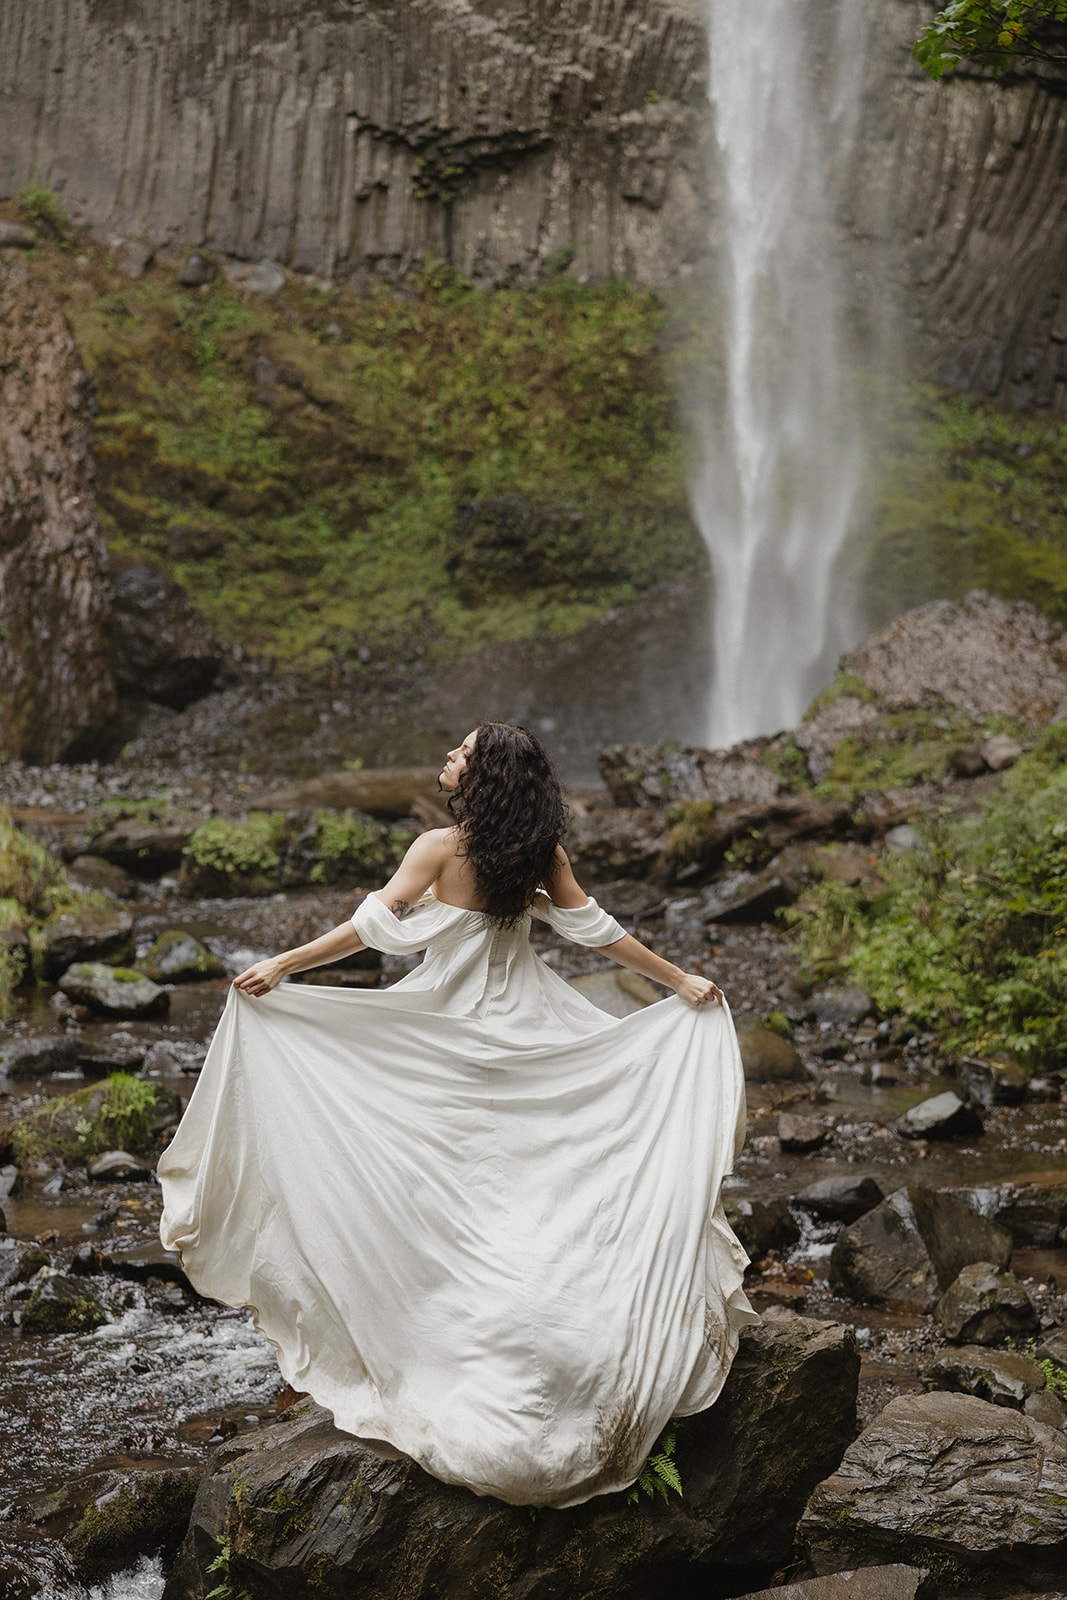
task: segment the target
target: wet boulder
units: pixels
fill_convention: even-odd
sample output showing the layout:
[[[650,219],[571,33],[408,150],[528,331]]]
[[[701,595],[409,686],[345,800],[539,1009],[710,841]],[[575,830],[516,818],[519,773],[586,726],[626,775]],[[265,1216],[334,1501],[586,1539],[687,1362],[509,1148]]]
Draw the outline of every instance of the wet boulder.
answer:
[[[955,1072],[962,1096],[965,1100],[984,1106],[1019,1104],[1025,1098],[1030,1075],[1019,1063],[1008,1057],[999,1057],[986,1060],[970,1058],[960,1061]]]
[[[778,1142],[783,1153],[809,1153],[821,1147],[829,1136],[830,1130],[827,1125],[811,1118],[789,1113],[781,1113],[778,1119]]]
[[[1009,1271],[999,1271],[989,1263],[980,1262],[965,1266],[936,1307],[936,1316],[949,1340],[966,1344],[999,1345],[1008,1337],[1025,1336],[1036,1332],[1039,1326],[1038,1315],[1021,1283]]]
[[[1001,1349],[990,1350],[976,1345],[967,1345],[944,1353],[924,1368],[921,1375],[924,1389],[970,1394],[993,1404],[1022,1410],[1029,1397],[1043,1392],[1046,1387],[1045,1375],[1037,1363],[1018,1353]]]
[[[663,852],[663,837],[660,821],[652,811],[642,808],[624,810],[588,805],[573,808],[566,841],[566,848],[578,872],[597,881],[609,881],[615,878],[644,879],[656,872]]]
[[[745,1077],[748,1082],[803,1081],[808,1080],[808,1071],[794,1045],[774,1031],[760,1026],[743,1026],[736,1030]]]
[[[59,980],[59,988],[72,1000],[88,1007],[97,1014],[122,1019],[148,1018],[165,1013],[171,1004],[169,994],[137,970],[92,962],[76,964],[67,969]]]
[[[920,1186],[902,1188],[841,1232],[830,1258],[830,1282],[857,1302],[909,1312],[931,1312],[964,1267],[976,1262],[990,1262],[1000,1268],[1007,1267],[1013,1246],[1009,1232],[983,1217],[951,1195]]]
[[[895,1124],[897,1132],[904,1138],[933,1140],[966,1139],[982,1135],[984,1128],[980,1115],[974,1108],[963,1101],[951,1090],[922,1101],[907,1112]]]
[[[964,1188],[951,1191],[966,1204],[1010,1230],[1016,1248],[1055,1248],[1063,1239],[1067,1223],[1067,1188],[1051,1189],[1029,1184],[1005,1183],[986,1187]]]
[[[195,981],[225,976],[225,966],[205,945],[183,929],[166,930],[157,938],[141,963],[141,969],[149,979],[158,984]]]
[[[154,1178],[154,1169],[139,1160],[126,1151],[114,1150],[102,1153],[88,1168],[88,1177],[95,1182],[148,1182]]]
[[[94,1037],[86,1028],[77,1041],[77,1063],[83,1072],[97,1076],[115,1072],[136,1073],[143,1064],[148,1048],[147,1042],[123,1030],[109,1031]],[[99,1023],[90,1026],[99,1029]]]
[[[132,956],[133,920],[129,914],[113,906],[83,905],[61,912],[43,925],[39,938],[38,961],[42,975],[48,982],[56,982],[74,963],[119,960]]]
[[[783,1199],[747,1199],[725,1200],[725,1210],[730,1225],[748,1255],[754,1260],[759,1260],[770,1252],[786,1250],[800,1239],[800,1231]]]
[[[191,839],[197,825],[197,819],[178,817],[154,821],[124,819],[114,823],[92,841],[96,856],[134,877],[150,879],[181,867],[184,851]]]
[[[114,632],[113,639],[116,676],[122,690],[179,710],[211,691],[222,661],[221,648],[179,585],[163,573],[147,566],[129,565],[113,575]]]
[[[23,1334],[49,1336],[56,1333],[90,1331],[108,1320],[107,1314],[97,1297],[89,1290],[83,1277],[56,1273],[43,1279],[37,1286],[23,1311],[20,1326]]]
[[[161,1554],[167,1559],[177,1550],[186,1529],[202,1473],[197,1466],[184,1466],[161,1471],[109,1472],[98,1485],[74,1526],[64,1535],[63,1544],[82,1582],[103,1578],[149,1554]]]
[[[183,1269],[177,1252],[166,1250],[158,1239],[145,1244],[119,1247],[99,1254],[100,1269],[120,1277],[139,1282],[146,1282],[153,1278],[192,1291],[192,1286]]]
[[[1060,1591],[1067,1558],[1067,1436],[1021,1413],[963,1394],[931,1393],[896,1397],[845,1453],[839,1469],[815,1489],[799,1528],[819,1572],[901,1560],[935,1569],[941,1579],[955,1587],[974,1584],[994,1593],[1003,1585]]]
[[[1067,1372],[1067,1326],[1043,1334],[1037,1343],[1036,1354],[1038,1360],[1047,1360]]]
[[[937,1584],[929,1570],[901,1564],[893,1564],[838,1572],[819,1577],[789,1583],[742,1596],[739,1600],[937,1600]]]
[[[78,1046],[76,1040],[67,1035],[47,1035],[42,1037],[17,1039],[0,1047],[0,1074],[11,1079],[34,1080],[54,1073],[74,1070],[78,1062]]]
[[[114,899],[126,899],[134,892],[135,886],[131,876],[120,866],[97,854],[85,853],[74,856],[70,861],[68,869],[68,879],[80,890],[100,892]]]
[[[792,1197],[792,1205],[819,1221],[853,1222],[880,1204],[884,1197],[881,1189],[875,1180],[867,1176],[861,1177],[842,1176],[821,1180],[808,1186]]]
[[[676,1456],[685,1494],[654,1505],[642,1495],[633,1505],[625,1492],[601,1496],[575,1508],[538,1514],[435,1481],[407,1458],[378,1451],[335,1429],[326,1411],[300,1403],[277,1424],[233,1440],[213,1455],[195,1503],[185,1544],[165,1589],[165,1600],[202,1600],[218,1579],[208,1572],[224,1532],[234,1553],[228,1576],[233,1587],[283,1600],[318,1600],[326,1573],[336,1593],[392,1593],[402,1572],[405,1600],[467,1600],[482,1589],[488,1572],[501,1593],[548,1596],[570,1595],[579,1571],[583,1591],[628,1600],[670,1590],[681,1566],[713,1576],[753,1570],[767,1577],[789,1555],[796,1523],[810,1490],[839,1460],[854,1431],[859,1362],[852,1329],[791,1316],[745,1330],[734,1366],[716,1406],[680,1424]]]

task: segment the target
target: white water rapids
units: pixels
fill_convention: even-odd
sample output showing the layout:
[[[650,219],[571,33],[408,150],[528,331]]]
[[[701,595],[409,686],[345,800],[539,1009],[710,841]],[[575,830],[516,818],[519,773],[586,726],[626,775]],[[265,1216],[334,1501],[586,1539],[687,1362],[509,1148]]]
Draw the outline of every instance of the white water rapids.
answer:
[[[866,18],[865,0],[836,0],[835,81],[821,98],[813,85],[815,0],[709,0],[710,96],[719,155],[721,201],[716,219],[721,298],[723,373],[721,388],[695,418],[699,463],[691,485],[694,513],[709,552],[713,586],[713,668],[708,743],[718,746],[796,725],[813,694],[829,680],[838,653],[855,640],[859,621],[841,567],[857,515],[864,463],[861,421],[843,343],[840,290],[834,262],[827,175],[829,154],[839,155],[855,134]]]

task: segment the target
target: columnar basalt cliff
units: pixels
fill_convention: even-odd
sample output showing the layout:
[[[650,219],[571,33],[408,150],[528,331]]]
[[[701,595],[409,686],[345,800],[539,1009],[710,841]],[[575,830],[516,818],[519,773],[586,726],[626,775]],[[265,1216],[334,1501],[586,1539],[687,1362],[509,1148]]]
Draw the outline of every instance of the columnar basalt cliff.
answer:
[[[90,430],[91,388],[68,325],[57,305],[32,284],[24,265],[0,267],[0,754],[43,763],[75,757],[86,750],[115,713],[116,698],[110,634],[111,605],[105,545],[97,526]]]
[[[714,248],[718,185],[707,98],[707,48],[701,0],[538,0],[502,9],[490,0],[222,0],[8,0],[0,10],[0,196],[32,174],[63,191],[74,216],[109,234],[348,277],[361,284],[410,278],[427,254],[450,262],[485,288],[562,268],[589,280],[618,275],[667,288],[704,266]],[[1067,305],[1060,297],[1067,210],[1060,178],[1067,161],[1067,95],[1046,68],[994,82],[963,73],[937,84],[925,79],[909,48],[933,6],[926,0],[809,0],[828,95],[837,99],[838,19],[864,35],[861,96],[837,175],[837,202],[857,300],[894,299],[925,358],[935,357],[947,382],[1022,404],[1063,406]]]
[[[161,7],[123,0],[13,0],[0,14],[0,93],[8,108],[0,167],[0,191],[11,194],[21,174],[39,173],[63,190],[77,215],[118,234],[209,247],[246,259],[271,258],[302,270],[405,277],[430,253],[490,284],[542,271],[555,252],[572,250],[582,273],[668,283],[706,248],[698,194],[705,46],[697,0],[540,0],[502,10],[487,0],[171,0]]]

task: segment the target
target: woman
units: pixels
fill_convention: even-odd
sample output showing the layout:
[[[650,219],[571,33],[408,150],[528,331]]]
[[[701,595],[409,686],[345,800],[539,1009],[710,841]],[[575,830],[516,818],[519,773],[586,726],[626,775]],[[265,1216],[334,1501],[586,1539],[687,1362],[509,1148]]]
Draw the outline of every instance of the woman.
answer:
[[[525,729],[485,722],[450,753],[440,779],[457,824],[419,837],[386,888],[365,898],[349,922],[302,947],[257,963],[238,977],[180,1130],[158,1166],[166,1202],[160,1232],[202,1294],[254,1309],[257,1326],[277,1345],[282,1376],[331,1410],[340,1429],[402,1449],[437,1477],[519,1504],[571,1505],[632,1483],[667,1419],[710,1406],[726,1377],[742,1324],[756,1320],[740,1288],[746,1258],[726,1222],[718,1192],[744,1132],[744,1084],[733,1029],[717,986],[651,953],[579,889],[560,843],[567,814],[545,750]],[[676,997],[619,1021],[591,1006],[531,952],[529,915],[674,990]],[[400,953],[427,950],[424,963],[391,989],[373,993],[279,985],[281,978],[368,947]]]

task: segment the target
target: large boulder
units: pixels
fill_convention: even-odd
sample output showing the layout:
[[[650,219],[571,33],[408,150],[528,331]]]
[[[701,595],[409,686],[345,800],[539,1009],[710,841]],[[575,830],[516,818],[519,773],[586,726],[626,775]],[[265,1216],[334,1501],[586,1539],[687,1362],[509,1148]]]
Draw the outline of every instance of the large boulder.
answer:
[[[737,1032],[745,1078],[750,1082],[807,1081],[809,1074],[795,1046],[789,1041],[770,1029],[759,1026],[741,1026]]]
[[[35,1289],[22,1315],[21,1330],[24,1335],[51,1335],[62,1332],[79,1332],[90,1331],[108,1320],[107,1315],[99,1301],[86,1285],[83,1278],[56,1273],[43,1279]]]
[[[176,983],[222,977],[225,973],[225,966],[212,952],[191,934],[182,929],[172,929],[164,932],[157,938],[141,963],[141,967],[147,977],[157,984]]]
[[[1022,1284],[1009,1271],[999,1271],[988,1263],[981,1262],[965,1266],[936,1307],[936,1316],[948,1339],[966,1344],[999,1345],[1007,1338],[1031,1335],[1039,1330],[1039,1317]]]
[[[22,263],[0,262],[0,755],[43,764],[90,754],[115,715],[116,695],[110,638],[111,610],[106,549],[97,524],[91,437],[92,388],[59,305],[35,284]]]
[[[726,1199],[725,1210],[729,1223],[749,1257],[757,1261],[773,1250],[781,1251],[786,1250],[800,1239],[800,1230],[784,1199],[757,1198]]]
[[[981,591],[971,591],[960,601],[936,600],[902,614],[842,659],[843,670],[862,681],[884,709],[923,707],[945,702],[979,717],[1001,715],[1040,725],[1067,709],[1067,634],[1061,624],[1027,602],[1005,600]]]
[[[1054,1189],[1031,1184],[1007,1183],[985,1187],[952,1191],[968,1205],[1010,1230],[1016,1248],[1056,1248],[1058,1244],[1067,1243],[1067,1175],[1062,1188]]]
[[[685,1494],[666,1505],[623,1493],[599,1497],[572,1510],[535,1512],[437,1483],[409,1460],[339,1433],[323,1410],[305,1403],[272,1427],[238,1438],[215,1452],[196,1500],[185,1545],[165,1590],[165,1600],[202,1600],[218,1579],[207,1572],[225,1533],[232,1553],[228,1577],[235,1588],[248,1586],[259,1600],[321,1600],[322,1594],[404,1594],[406,1600],[468,1600],[491,1580],[496,1595],[548,1600],[580,1591],[625,1600],[670,1591],[681,1570],[767,1574],[790,1553],[796,1521],[814,1484],[837,1463],[854,1432],[858,1359],[852,1330],[789,1316],[746,1330],[723,1394],[712,1409],[679,1424],[676,1456]]]
[[[945,1352],[925,1367],[921,1375],[925,1389],[969,1394],[994,1404],[1022,1410],[1030,1397],[1046,1390],[1045,1374],[1036,1362],[1014,1351],[967,1345]]]
[[[0,1047],[0,1075],[14,1079],[35,1079],[55,1073],[74,1070],[78,1066],[79,1052],[77,1040],[65,1034],[51,1034],[34,1038],[15,1038]]]
[[[740,802],[769,802],[785,788],[780,775],[760,758],[759,742],[736,746],[728,750],[713,750],[667,742],[656,745],[626,743],[610,746],[601,751],[598,762],[603,780],[617,806],[665,808],[681,801],[708,799],[719,805]]]
[[[930,1571],[899,1564],[837,1572],[810,1579],[805,1579],[742,1596],[740,1600],[937,1600],[937,1583]]]
[[[1067,1435],[1018,1412],[962,1394],[929,1393],[896,1397],[846,1452],[838,1470],[815,1489],[799,1528],[819,1572],[897,1561],[932,1569],[950,1586],[977,1585],[982,1593],[1003,1593],[1003,1585],[1060,1592],[1067,1558]]]
[[[42,977],[54,983],[73,963],[115,960],[132,955],[133,918],[117,907],[86,904],[59,913],[43,925],[39,937],[37,957]]]
[[[820,1180],[807,1186],[792,1197],[792,1206],[820,1221],[852,1222],[875,1208],[884,1199],[883,1192],[876,1181],[868,1176],[841,1176]]]
[[[966,1206],[958,1198],[918,1185],[900,1189],[840,1233],[830,1259],[831,1283],[859,1302],[909,1312],[932,1312],[946,1289],[965,1267],[975,1262],[990,1262],[999,1267],[1007,1267],[1013,1249],[1010,1233]]]
[[[111,864],[139,877],[154,877],[181,866],[184,851],[198,824],[197,819],[179,818],[151,822],[134,819],[124,819],[114,823],[93,840],[93,849],[96,855]]]
[[[179,711],[211,690],[222,662],[221,648],[178,584],[163,573],[147,566],[129,565],[117,571],[113,580],[115,669],[120,686],[125,693],[142,696]]]
[[[979,1113],[950,1090],[922,1101],[908,1110],[896,1123],[897,1132],[904,1138],[933,1140],[966,1139],[981,1136],[985,1130]]]
[[[96,1013],[110,1018],[133,1019],[155,1016],[167,1012],[170,1002],[169,994],[136,969],[108,966],[102,963],[88,962],[73,965],[60,977],[58,986],[71,1000],[87,1006]]]

